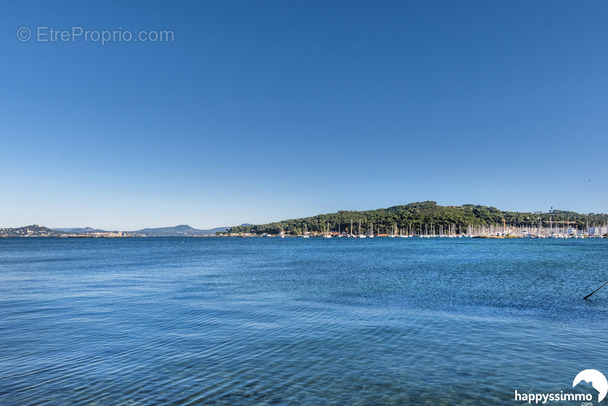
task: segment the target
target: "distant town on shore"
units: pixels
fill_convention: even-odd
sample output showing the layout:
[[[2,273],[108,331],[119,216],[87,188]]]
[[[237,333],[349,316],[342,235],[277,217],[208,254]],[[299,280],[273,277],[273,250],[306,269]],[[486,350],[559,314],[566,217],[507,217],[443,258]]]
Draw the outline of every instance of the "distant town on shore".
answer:
[[[205,230],[196,229],[186,225],[181,225],[173,227],[155,228],[148,228],[135,231],[108,231],[89,227],[83,228],[57,228],[53,229],[38,225],[30,225],[17,228],[0,228],[0,238],[5,237],[46,237],[69,238],[115,238],[138,237],[185,237],[208,236],[213,236],[217,233],[228,229],[228,227],[222,227]]]
[[[148,237],[205,237],[212,236],[235,237],[337,237],[362,238],[385,237],[475,237],[498,238],[573,238],[608,237],[608,214],[580,214],[575,212],[551,209],[547,212],[520,212],[502,211],[497,208],[479,205],[441,206],[431,200],[369,211],[341,211],[304,218],[285,220],[261,225],[247,224],[203,230],[184,225],[161,228],[148,228],[135,231],[109,231],[90,228],[59,228],[53,229],[37,225],[33,225],[17,228],[0,228],[0,237],[105,238]]]

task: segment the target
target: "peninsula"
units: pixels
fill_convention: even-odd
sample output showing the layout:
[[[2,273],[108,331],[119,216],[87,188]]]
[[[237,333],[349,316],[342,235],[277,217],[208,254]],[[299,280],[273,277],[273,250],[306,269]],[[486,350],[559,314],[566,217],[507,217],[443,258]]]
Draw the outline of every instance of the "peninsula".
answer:
[[[286,220],[265,224],[230,227],[223,235],[343,236],[476,236],[548,237],[553,236],[601,236],[608,233],[608,214],[580,214],[572,211],[554,210],[547,212],[523,212],[503,211],[493,207],[469,204],[458,206],[442,206],[433,201],[425,201],[367,211],[342,211],[303,218]]]

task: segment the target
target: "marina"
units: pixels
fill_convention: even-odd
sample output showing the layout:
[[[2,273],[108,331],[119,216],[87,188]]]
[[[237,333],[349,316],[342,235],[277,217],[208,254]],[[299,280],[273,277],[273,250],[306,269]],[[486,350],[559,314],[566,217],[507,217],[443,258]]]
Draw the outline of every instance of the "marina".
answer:
[[[369,226],[369,230],[365,235],[360,232],[356,235],[349,231],[352,227],[341,232],[331,228],[328,222],[323,233],[308,232],[298,235],[293,235],[282,232],[276,235],[265,233],[261,234],[249,233],[223,233],[222,236],[245,237],[293,237],[308,238],[312,237],[337,238],[371,238],[376,237],[399,238],[487,238],[500,239],[523,238],[543,238],[564,239],[595,238],[608,238],[608,225],[591,227],[584,229],[567,225],[558,224],[547,227],[542,225],[534,226],[510,226],[497,224],[489,226],[476,226],[458,227],[454,225],[440,225],[426,224],[416,227],[398,228],[396,224],[391,228],[387,228],[385,233],[378,231],[374,232],[373,222]]]

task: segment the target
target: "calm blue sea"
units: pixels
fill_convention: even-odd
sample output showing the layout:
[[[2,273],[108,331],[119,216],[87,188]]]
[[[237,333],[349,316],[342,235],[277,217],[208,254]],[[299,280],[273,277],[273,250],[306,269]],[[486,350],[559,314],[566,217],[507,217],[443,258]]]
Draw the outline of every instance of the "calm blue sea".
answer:
[[[597,394],[588,384],[571,389],[574,376],[583,369],[594,368],[608,374],[608,287],[584,302],[581,298],[608,280],[608,240],[514,240],[382,238],[368,239],[188,238],[64,239],[0,239],[0,405],[97,405],[294,404],[515,405],[514,392],[579,392]]]

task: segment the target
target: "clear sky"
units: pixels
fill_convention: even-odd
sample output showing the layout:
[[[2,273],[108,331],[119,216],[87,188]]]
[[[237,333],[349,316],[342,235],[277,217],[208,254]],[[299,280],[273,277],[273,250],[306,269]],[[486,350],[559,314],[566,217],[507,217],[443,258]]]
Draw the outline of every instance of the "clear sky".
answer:
[[[444,204],[487,204],[506,210],[534,211],[555,208],[587,212],[608,212],[608,2],[604,0],[574,1],[451,1],[269,1],[57,2],[25,0],[0,3],[0,227],[13,227],[36,223],[53,227],[94,227],[124,230],[181,224],[202,228],[272,221],[340,210],[365,210],[429,199]],[[173,32],[173,41],[97,41],[74,36],[66,41],[50,41],[49,28],[77,34],[82,31]]]

